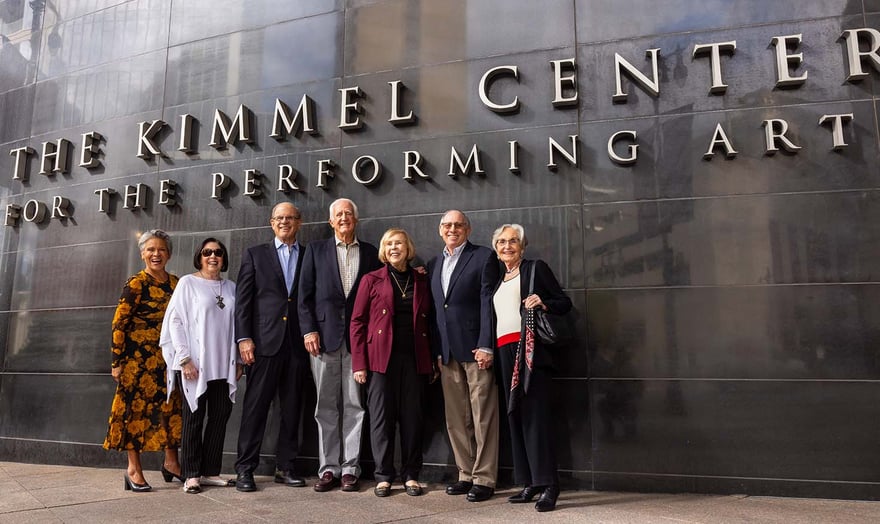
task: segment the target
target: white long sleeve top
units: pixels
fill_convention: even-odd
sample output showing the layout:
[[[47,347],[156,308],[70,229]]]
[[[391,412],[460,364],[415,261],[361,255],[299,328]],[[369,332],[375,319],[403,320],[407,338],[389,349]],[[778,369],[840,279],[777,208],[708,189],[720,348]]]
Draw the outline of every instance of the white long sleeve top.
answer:
[[[186,379],[181,376],[183,393],[191,410],[195,412],[198,406],[198,398],[206,392],[208,381],[223,379],[228,383],[230,399],[234,402],[237,387],[236,376],[236,366],[239,356],[234,336],[235,283],[229,280],[208,280],[192,273],[181,277],[167,307],[160,336],[160,344],[166,364],[169,398],[175,386],[174,371],[181,371],[180,361],[189,356],[199,372],[197,379]],[[223,308],[218,307],[218,297],[222,297]]]

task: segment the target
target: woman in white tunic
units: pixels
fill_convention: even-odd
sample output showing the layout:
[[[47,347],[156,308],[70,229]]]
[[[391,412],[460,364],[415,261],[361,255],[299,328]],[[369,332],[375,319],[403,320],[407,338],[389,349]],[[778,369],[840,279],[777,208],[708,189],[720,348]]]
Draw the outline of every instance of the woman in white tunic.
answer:
[[[160,343],[168,370],[168,395],[176,387],[181,388],[185,400],[182,411],[181,467],[185,479],[184,492],[199,493],[202,485],[230,485],[234,483],[220,477],[223,445],[227,422],[232,410],[238,380],[241,376],[242,370],[234,337],[235,282],[221,278],[221,273],[228,269],[228,251],[220,241],[212,237],[204,240],[194,256],[196,272],[182,277],[167,308],[160,338]]]

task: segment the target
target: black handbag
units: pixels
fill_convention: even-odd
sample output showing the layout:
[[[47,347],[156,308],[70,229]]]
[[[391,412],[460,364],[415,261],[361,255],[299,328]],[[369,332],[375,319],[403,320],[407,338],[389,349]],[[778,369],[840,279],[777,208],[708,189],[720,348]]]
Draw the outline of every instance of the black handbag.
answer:
[[[565,342],[572,338],[571,330],[564,315],[558,315],[547,312],[540,308],[533,308],[534,322],[534,333],[536,338],[544,345],[551,345]],[[533,294],[534,284],[534,278],[536,270],[534,261],[532,265],[529,286],[528,295]]]

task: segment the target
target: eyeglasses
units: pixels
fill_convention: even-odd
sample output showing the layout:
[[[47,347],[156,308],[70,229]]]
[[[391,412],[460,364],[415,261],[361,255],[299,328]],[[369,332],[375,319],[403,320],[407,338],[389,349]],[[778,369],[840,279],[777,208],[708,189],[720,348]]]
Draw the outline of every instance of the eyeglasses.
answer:
[[[222,248],[214,249],[206,248],[201,251],[201,255],[204,257],[209,257],[213,255],[219,257],[225,257],[225,252]]]
[[[468,227],[468,223],[458,222],[444,222],[439,225],[443,228],[447,230],[455,228],[458,229],[464,229]]]
[[[496,240],[495,245],[498,246],[507,246],[505,245],[514,246],[520,244],[520,239],[513,237],[515,238],[505,239],[500,239]]]
[[[300,220],[301,216],[278,216],[276,217],[272,217],[271,221],[279,222],[283,222]]]

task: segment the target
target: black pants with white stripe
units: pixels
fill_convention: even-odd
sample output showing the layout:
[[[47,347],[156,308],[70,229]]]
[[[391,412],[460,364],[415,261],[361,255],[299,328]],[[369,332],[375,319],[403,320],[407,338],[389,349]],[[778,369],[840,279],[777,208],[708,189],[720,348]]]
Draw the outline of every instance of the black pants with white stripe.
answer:
[[[184,399],[182,410],[182,432],[180,460],[183,478],[197,478],[201,476],[216,476],[220,474],[222,463],[222,455],[227,423],[231,413],[233,405],[229,397],[229,386],[225,379],[208,381],[206,392],[198,398],[197,410],[193,413]],[[182,382],[178,373],[178,384]]]

